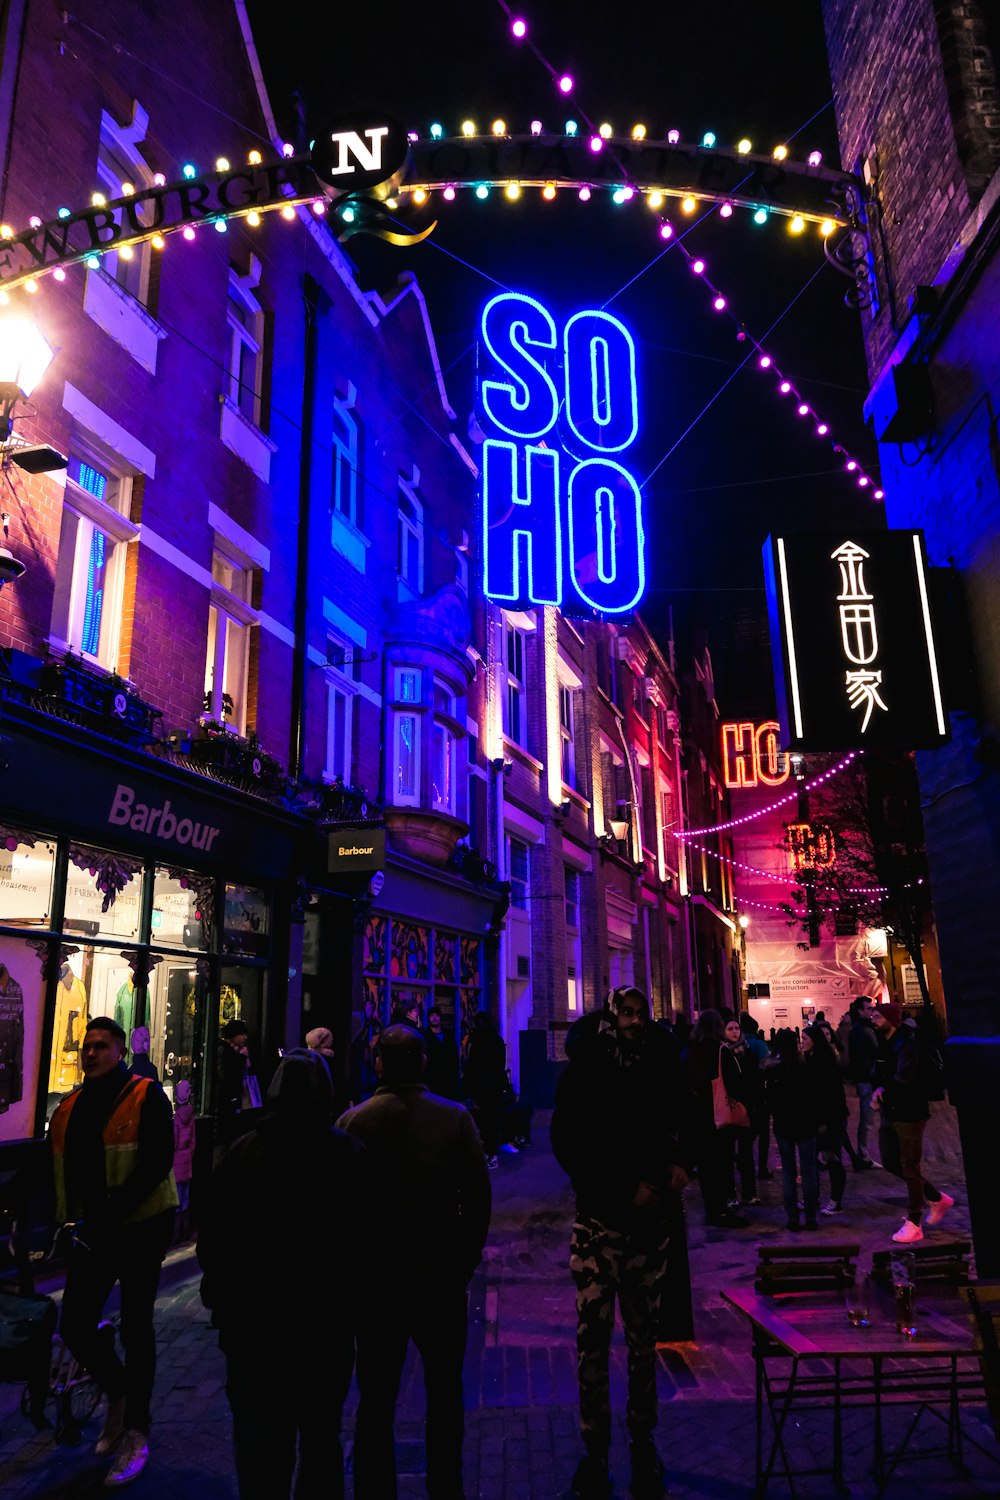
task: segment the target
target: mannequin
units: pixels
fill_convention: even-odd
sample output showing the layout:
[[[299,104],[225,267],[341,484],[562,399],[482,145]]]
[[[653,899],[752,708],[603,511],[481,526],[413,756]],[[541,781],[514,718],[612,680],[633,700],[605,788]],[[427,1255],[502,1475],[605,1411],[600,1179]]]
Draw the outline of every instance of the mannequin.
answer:
[[[56,1009],[49,1083],[49,1093],[65,1094],[77,1086],[82,1080],[80,1047],[87,1028],[88,999],[86,987],[67,962],[63,962],[57,987]]]

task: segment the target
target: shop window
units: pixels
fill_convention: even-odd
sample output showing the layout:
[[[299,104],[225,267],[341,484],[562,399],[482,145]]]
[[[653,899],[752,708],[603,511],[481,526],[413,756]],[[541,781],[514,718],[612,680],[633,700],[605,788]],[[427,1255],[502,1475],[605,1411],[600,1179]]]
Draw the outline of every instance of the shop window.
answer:
[[[424,514],[423,505],[415,489],[416,479],[410,483],[401,478],[399,483],[397,521],[397,567],[400,583],[414,595],[421,595],[423,587],[424,543]]]
[[[0,826],[0,924],[19,928],[50,927],[53,881],[56,849],[53,843],[21,831]]]
[[[518,839],[507,835],[508,876],[511,887],[510,905],[518,910],[527,911],[530,897],[529,880],[529,849],[527,844]]]
[[[115,1020],[130,1038],[134,1026],[145,1023],[146,1008],[136,977],[145,961],[139,950],[118,950],[86,944],[77,947],[67,944],[60,951],[51,1055],[49,1063],[46,1119],[50,1117],[59,1100],[82,1082],[82,1044],[90,1017],[107,1016]]]
[[[564,785],[571,788],[576,788],[575,748],[574,739],[574,720],[575,698],[572,688],[564,684],[559,685],[559,703],[561,754],[561,778]]]
[[[163,956],[151,972],[148,988],[147,1024],[150,1034],[150,1056],[167,1096],[173,1100],[178,1081],[184,1079],[190,1082],[196,1110],[206,1107],[209,1102],[204,1096],[208,1081],[201,1066],[200,1051],[209,994],[209,967],[207,959],[192,956]],[[210,1045],[214,1045],[215,1037],[210,1035]]]
[[[580,982],[575,962],[567,965],[567,1008],[569,1012],[574,1013],[580,1009]]]
[[[389,790],[391,801],[397,805],[418,805],[420,801],[420,757],[421,717],[418,711],[421,695],[420,671],[412,667],[395,670],[395,705],[393,709],[393,774]]]
[[[360,421],[349,399],[336,398],[334,402],[331,429],[333,456],[331,508],[334,513],[355,526],[361,525],[361,510],[358,502],[361,482],[361,459],[362,433]]]
[[[157,867],[155,871],[150,937],[153,944],[171,947],[181,947],[197,952],[206,951],[208,944],[208,936],[211,925],[214,885],[213,879],[200,873]]]
[[[227,397],[247,420],[257,427],[261,427],[264,354],[264,312],[255,294],[260,267],[254,262],[256,275],[242,276],[230,269],[227,309],[228,340],[225,367]]]
[[[52,645],[72,651],[111,671],[118,667],[127,544],[139,534],[129,517],[132,481],[126,474],[116,474],[106,462],[99,467],[77,455],[71,455],[67,473],[54,585],[51,624]]]
[[[217,547],[213,553],[204,696],[204,712],[210,719],[240,734],[245,733],[250,641],[250,631],[259,622],[259,614],[251,605],[253,569]]]
[[[226,884],[224,896],[223,951],[229,955],[239,955],[263,958],[269,954],[269,902],[265,892],[236,884]]]
[[[0,1143],[26,1138],[34,1133],[36,1106],[36,1083],[40,1065],[46,987],[45,970],[47,955],[45,946],[0,932]]]
[[[232,964],[222,966],[220,977],[220,992],[219,1007],[214,1027],[209,1028],[209,1051],[213,1059],[219,1047],[219,1029],[230,1020],[238,1019],[246,1023],[250,1066],[248,1070],[256,1080],[259,1090],[261,1076],[269,1077],[277,1063],[278,1058],[268,1059],[262,1056],[262,1032],[266,993],[266,972],[261,968]]]
[[[142,862],[125,855],[71,843],[65,898],[64,930],[69,934],[78,934],[85,937],[115,937],[134,940],[139,936],[144,882]]]
[[[107,113],[103,115],[97,166],[98,189],[109,202],[129,195],[129,189],[141,189],[152,185],[152,172],[128,138],[135,130],[122,131]],[[138,302],[145,304],[149,293],[151,246],[147,243],[108,249],[101,254],[101,270]],[[152,224],[153,204],[134,204],[130,211],[144,227]],[[112,211],[123,237],[135,232],[124,207]]]
[[[523,748],[527,748],[527,722],[525,684],[525,632],[507,622],[504,627],[505,638],[506,689],[504,697],[504,732],[511,741]]]

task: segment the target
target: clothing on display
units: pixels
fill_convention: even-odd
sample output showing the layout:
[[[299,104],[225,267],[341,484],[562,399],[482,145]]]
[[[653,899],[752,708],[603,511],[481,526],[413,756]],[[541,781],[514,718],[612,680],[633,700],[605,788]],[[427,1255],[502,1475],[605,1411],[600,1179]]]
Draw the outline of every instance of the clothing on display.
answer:
[[[82,1082],[81,1049],[88,1022],[88,1004],[87,989],[83,982],[73,971],[68,963],[63,964],[57,988],[56,1009],[49,1083],[49,1093],[65,1094]]]
[[[10,974],[5,964],[0,961],[0,1114],[5,1113],[12,1104],[21,1102],[23,1091],[24,1008],[22,987]]]

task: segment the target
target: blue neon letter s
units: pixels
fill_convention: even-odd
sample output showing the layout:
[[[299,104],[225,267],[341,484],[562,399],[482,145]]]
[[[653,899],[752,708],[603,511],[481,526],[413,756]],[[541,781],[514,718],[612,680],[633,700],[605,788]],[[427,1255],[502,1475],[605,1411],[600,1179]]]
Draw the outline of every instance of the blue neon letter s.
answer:
[[[555,351],[558,343],[556,325],[547,310],[535,300],[522,294],[504,293],[489,301],[483,311],[481,329],[484,344],[496,365],[510,376],[510,380],[484,379],[479,390],[482,410],[494,425],[509,436],[522,439],[537,439],[549,432],[555,423],[558,410],[558,396],[554,383],[541,362],[528,350]]]
[[[622,466],[610,460],[592,459],[579,463],[570,476],[568,502],[570,538],[570,564],[575,590],[585,602],[603,614],[623,613],[635,608],[645,589],[644,539],[640,491],[634,477]]]
[[[598,310],[587,310],[576,314],[567,321],[564,334],[566,398],[566,415],[573,433],[588,447],[599,452],[620,452],[631,444],[638,432],[638,411],[635,348],[629,331],[613,316]]]

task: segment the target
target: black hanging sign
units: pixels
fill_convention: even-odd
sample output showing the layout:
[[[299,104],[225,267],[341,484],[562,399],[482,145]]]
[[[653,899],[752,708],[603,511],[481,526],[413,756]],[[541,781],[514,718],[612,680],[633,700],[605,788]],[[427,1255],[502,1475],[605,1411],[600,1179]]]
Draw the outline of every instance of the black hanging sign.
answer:
[[[322,181],[345,193],[362,193],[390,180],[400,171],[406,158],[408,147],[407,133],[399,123],[383,113],[370,111],[329,120],[318,133],[312,147],[313,168]]]
[[[934,748],[950,737],[931,613],[929,576],[922,531],[846,531],[769,536],[763,552],[782,746],[788,750],[827,751],[873,747],[907,750]]]

